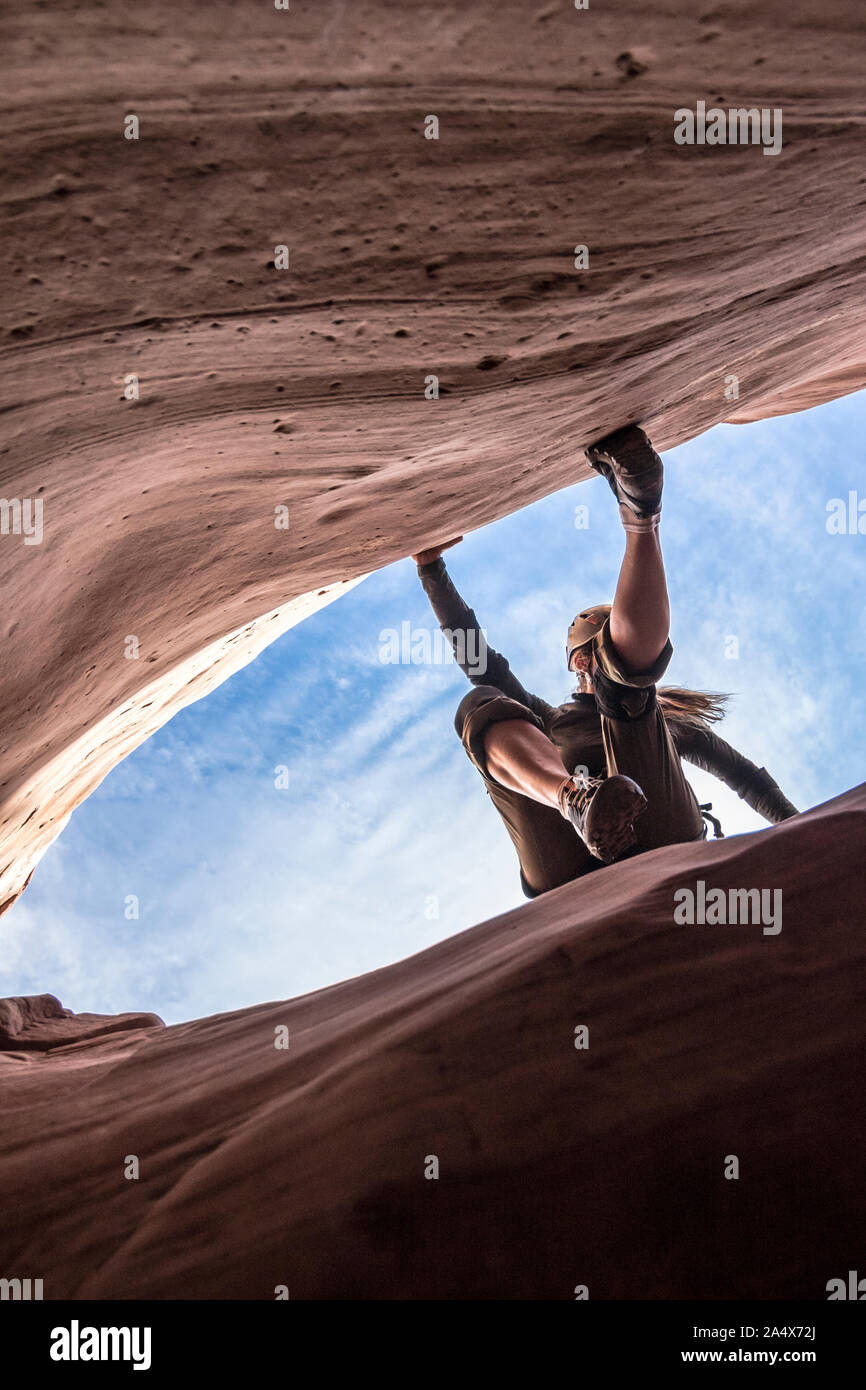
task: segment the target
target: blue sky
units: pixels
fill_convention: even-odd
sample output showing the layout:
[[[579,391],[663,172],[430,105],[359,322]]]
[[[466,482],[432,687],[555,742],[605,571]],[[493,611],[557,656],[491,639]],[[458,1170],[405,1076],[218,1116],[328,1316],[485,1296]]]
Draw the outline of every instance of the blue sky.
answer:
[[[183,711],[117,768],[82,807],[42,861],[26,894],[0,921],[0,995],[52,992],[75,1011],[153,1010],[170,1023],[305,993],[409,955],[523,901],[512,847],[453,731],[453,712],[469,684],[452,663],[382,664],[380,634],[409,622],[413,631],[435,626],[411,560],[388,567],[292,631],[204,700]],[[801,810],[863,781],[862,677],[866,630],[863,601],[865,535],[828,533],[827,503],[862,487],[866,391],[807,413],[745,426],[721,426],[665,455],[666,487],[662,534],[672,602],[674,658],[665,681],[734,692],[722,735],[774,775]],[[573,683],[563,663],[564,632],[578,607],[611,597],[623,540],[613,497],[601,479],[569,488],[468,537],[445,557],[454,581],[525,685],[555,703],[568,699]],[[720,783],[686,767],[701,800],[711,799],[728,835],[764,824]],[[139,899],[139,920],[127,920],[124,904],[132,893]],[[589,506],[589,528],[575,529],[575,506]],[[275,786],[279,767],[288,769],[288,786]]]

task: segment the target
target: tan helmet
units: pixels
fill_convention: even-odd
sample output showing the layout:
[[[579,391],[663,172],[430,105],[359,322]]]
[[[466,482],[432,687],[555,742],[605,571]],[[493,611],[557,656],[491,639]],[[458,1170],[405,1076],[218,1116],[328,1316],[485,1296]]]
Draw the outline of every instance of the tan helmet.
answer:
[[[581,611],[574,620],[569,629],[566,647],[568,668],[575,651],[589,643],[597,634],[611,611],[611,604],[598,604]]]

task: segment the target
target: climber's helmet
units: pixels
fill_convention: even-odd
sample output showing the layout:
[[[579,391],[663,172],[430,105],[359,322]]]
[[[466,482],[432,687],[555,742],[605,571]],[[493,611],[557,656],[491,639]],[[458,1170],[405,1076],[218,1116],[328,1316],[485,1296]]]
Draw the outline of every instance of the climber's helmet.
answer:
[[[566,645],[567,665],[572,670],[572,660],[576,652],[588,646],[601,629],[604,622],[611,612],[611,604],[598,604],[581,611],[575,618],[569,629]]]

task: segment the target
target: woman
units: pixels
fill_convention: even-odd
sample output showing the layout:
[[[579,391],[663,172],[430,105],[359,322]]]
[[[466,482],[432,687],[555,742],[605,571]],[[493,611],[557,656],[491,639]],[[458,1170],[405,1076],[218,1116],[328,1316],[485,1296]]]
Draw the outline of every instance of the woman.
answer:
[[[710,723],[721,717],[723,696],[655,686],[671,660],[669,600],[659,538],[663,465],[642,429],[631,425],[604,438],[586,452],[592,467],[606,476],[617,499],[625,534],[625,552],[612,605],[596,605],[580,612],[568,632],[567,663],[579,680],[572,700],[557,708],[525,690],[501,655],[487,646],[475,616],[452,585],[440,555],[462,537],[414,556],[425,591],[458,661],[475,687],[458,707],[455,724],[469,758],[476,766],[517,850],[524,893],[531,898],[608,863],[658,846],[703,838],[707,834],[702,811],[683,773],[681,757],[720,777],[765,818],[775,823],[798,813],[765,769],[757,767],[711,731]],[[470,665],[467,650],[478,656]]]

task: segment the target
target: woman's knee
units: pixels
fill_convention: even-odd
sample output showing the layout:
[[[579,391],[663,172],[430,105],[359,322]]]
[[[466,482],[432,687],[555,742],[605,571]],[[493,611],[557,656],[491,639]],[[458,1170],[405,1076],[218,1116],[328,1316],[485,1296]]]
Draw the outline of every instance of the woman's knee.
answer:
[[[458,737],[463,739],[466,720],[474,711],[492,700],[498,700],[503,698],[501,691],[491,686],[477,686],[468,692],[461,701],[455,714],[454,725]]]

